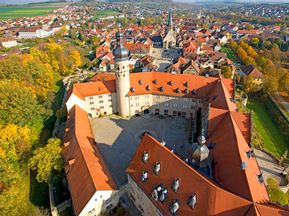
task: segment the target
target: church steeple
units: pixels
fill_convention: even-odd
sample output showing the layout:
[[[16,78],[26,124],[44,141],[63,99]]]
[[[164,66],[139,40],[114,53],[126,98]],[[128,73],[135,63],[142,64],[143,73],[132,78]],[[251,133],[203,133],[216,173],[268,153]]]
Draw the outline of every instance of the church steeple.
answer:
[[[172,12],[169,12],[168,23],[167,24],[168,30],[172,30],[173,25],[172,16]]]

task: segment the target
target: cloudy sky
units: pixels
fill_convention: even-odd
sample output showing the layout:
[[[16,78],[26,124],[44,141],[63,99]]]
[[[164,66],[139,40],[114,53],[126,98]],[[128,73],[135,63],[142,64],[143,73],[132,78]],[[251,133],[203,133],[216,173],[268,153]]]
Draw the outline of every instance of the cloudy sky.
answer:
[[[31,2],[35,3],[48,1],[50,0],[0,0],[0,4],[18,4],[33,3]],[[246,0],[244,1],[240,0],[236,0],[239,2],[272,2],[289,2],[289,0]],[[174,0],[172,1],[179,2],[212,2],[216,2],[220,1],[224,2],[226,0]]]

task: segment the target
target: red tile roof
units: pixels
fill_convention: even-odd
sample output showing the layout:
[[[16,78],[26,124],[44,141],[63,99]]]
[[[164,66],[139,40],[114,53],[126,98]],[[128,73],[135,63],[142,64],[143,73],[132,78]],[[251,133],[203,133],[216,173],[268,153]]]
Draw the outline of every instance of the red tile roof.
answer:
[[[76,105],[70,110],[68,117],[65,136],[64,137],[64,146],[63,154],[65,162],[65,168],[73,203],[74,209],[77,215],[79,214],[97,190],[116,190],[117,187],[106,165],[94,140],[87,116],[87,113]]]
[[[136,152],[127,170],[128,174],[136,181],[141,188],[152,201],[165,215],[171,215],[168,210],[174,199],[178,199],[180,204],[180,208],[177,215],[183,216],[192,215],[245,215],[246,211],[250,208],[250,202],[242,198],[219,187],[209,179],[196,171],[182,160],[172,153],[169,149],[162,145],[157,140],[146,134]],[[163,204],[151,198],[152,190],[161,183],[168,191],[168,196]],[[196,194],[197,202],[195,208],[192,209],[187,203],[189,198],[192,194]],[[180,186],[177,192],[175,192],[171,189],[174,178],[179,178]],[[152,168],[157,161],[161,164],[161,169],[158,176],[155,175]],[[148,171],[148,178],[144,183],[139,180],[143,171]],[[149,153],[149,158],[147,163],[143,163],[142,156],[145,151]]]
[[[261,173],[255,158],[249,158],[246,153],[251,150],[249,144],[245,138],[250,132],[250,123],[244,122],[249,120],[241,114],[236,114],[235,112],[231,111],[224,112],[217,109],[212,109],[211,107],[209,117],[209,127],[208,142],[212,142],[216,146],[211,150],[214,161],[214,179],[224,188],[242,197],[255,202],[267,202],[269,199],[264,183],[260,183],[257,178]],[[246,163],[246,167],[243,171],[241,167],[242,162]]]

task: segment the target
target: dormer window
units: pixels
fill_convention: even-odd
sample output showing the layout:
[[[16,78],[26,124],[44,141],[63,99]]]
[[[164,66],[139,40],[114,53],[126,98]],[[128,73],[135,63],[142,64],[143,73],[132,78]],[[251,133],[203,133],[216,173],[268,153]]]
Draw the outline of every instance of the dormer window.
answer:
[[[258,175],[257,174],[257,178],[260,183],[264,183],[264,179],[262,173]]]
[[[172,86],[173,84],[174,83],[170,80],[168,83],[168,85]]]
[[[158,199],[158,193],[157,189],[154,189],[152,193],[152,197],[156,202]]]
[[[147,162],[149,157],[149,153],[148,152],[144,152],[143,155],[142,160],[145,164]]]
[[[147,92],[148,91],[150,91],[150,86],[148,84],[146,87]]]
[[[159,174],[160,170],[161,167],[159,162],[156,162],[153,169],[154,172],[157,176]]]
[[[175,179],[172,184],[172,190],[175,192],[177,192],[178,188],[179,188],[180,184],[178,179]]]
[[[212,98],[212,100],[215,100],[217,97],[217,95],[214,95]]]
[[[169,209],[172,214],[176,214],[179,209],[180,206],[178,200],[174,200],[172,204],[170,205]]]
[[[188,82],[185,82],[184,85],[186,87],[190,86],[189,85]]]
[[[192,208],[194,208],[197,202],[196,195],[196,194],[192,195],[188,200],[188,205]]]
[[[185,92],[185,94],[189,94],[189,91],[186,87]]]
[[[177,88],[176,90],[176,94],[177,92],[178,94],[181,92],[180,88]]]
[[[248,166],[246,162],[243,161],[241,164],[241,169],[243,170],[247,169]]]
[[[152,81],[154,82],[152,83],[157,84],[158,82],[158,80],[156,79]]]
[[[141,181],[144,182],[147,180],[148,176],[148,175],[147,171],[143,171],[141,177]]]
[[[197,94],[196,93],[196,89],[193,89],[192,92],[193,95]]]
[[[135,92],[135,88],[133,87],[132,86],[130,90],[133,94]]]
[[[143,81],[142,83],[142,80],[139,80],[139,85],[142,85]]]
[[[160,92],[163,92],[164,91],[164,87],[162,85],[160,88]]]
[[[247,150],[246,154],[248,158],[253,158],[255,155],[253,150],[252,149],[248,151]]]
[[[159,198],[159,199],[162,203],[168,196],[168,192],[167,189],[164,188],[160,193]]]

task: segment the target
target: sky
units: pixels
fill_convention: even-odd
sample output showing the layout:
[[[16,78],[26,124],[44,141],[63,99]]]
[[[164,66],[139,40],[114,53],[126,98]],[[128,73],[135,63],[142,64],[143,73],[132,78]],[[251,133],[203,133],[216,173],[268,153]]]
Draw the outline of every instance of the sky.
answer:
[[[50,0],[48,0],[0,0],[0,4],[24,4],[31,3],[46,2]],[[221,1],[223,2],[227,0],[174,0],[172,1],[179,2],[210,2],[214,1],[215,2]],[[289,2],[289,0],[252,0],[248,1],[248,0],[245,2]],[[241,0],[237,0],[239,2],[243,2]],[[232,0],[232,1],[236,1],[236,0]]]

